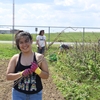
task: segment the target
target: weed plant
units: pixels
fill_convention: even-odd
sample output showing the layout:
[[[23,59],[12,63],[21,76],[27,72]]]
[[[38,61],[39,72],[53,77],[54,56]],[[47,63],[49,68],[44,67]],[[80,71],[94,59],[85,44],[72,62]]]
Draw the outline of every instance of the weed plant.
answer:
[[[57,55],[57,61],[52,62],[52,64],[50,60],[49,62],[51,66],[50,68],[53,73],[52,77],[54,78],[54,81],[59,89],[63,94],[65,98],[65,100],[99,100],[100,98],[100,50],[99,45],[94,43],[93,45],[92,43],[88,45],[78,45],[76,44],[73,49],[71,49],[67,52],[62,53],[64,54],[59,54],[58,56],[57,52],[54,53]],[[50,47],[53,49],[50,49],[49,53],[55,48],[56,51],[56,49],[56,47]]]

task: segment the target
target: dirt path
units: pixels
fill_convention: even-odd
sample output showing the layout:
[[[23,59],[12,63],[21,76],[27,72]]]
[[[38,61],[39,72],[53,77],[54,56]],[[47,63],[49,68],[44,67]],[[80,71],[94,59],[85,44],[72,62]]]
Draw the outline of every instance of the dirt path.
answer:
[[[12,82],[11,81],[7,81],[5,75],[6,70],[8,62],[8,59],[7,61],[3,60],[0,60],[0,100],[11,100],[11,94]],[[51,74],[50,73],[49,79],[45,80],[42,80],[44,89],[43,90],[43,100],[64,100],[63,96],[61,94],[57,88],[56,87],[52,80]]]

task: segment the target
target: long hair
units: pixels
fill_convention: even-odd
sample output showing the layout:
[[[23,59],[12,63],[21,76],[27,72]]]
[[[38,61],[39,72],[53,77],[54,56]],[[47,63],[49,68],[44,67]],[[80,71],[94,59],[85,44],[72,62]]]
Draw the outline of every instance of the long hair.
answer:
[[[42,35],[42,31],[44,34],[44,30],[41,30],[39,33],[39,35]]]

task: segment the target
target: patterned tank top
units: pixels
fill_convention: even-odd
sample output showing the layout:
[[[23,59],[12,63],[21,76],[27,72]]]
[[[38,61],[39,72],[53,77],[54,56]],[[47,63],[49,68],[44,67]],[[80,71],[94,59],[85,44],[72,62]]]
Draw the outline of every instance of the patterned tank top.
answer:
[[[17,91],[22,92],[26,94],[34,94],[42,90],[43,88],[42,84],[41,79],[38,75],[33,72],[32,74],[26,77],[23,77],[19,82],[19,79],[15,81],[14,82],[14,86],[13,86]],[[15,73],[19,72],[31,67],[31,65],[27,66],[22,65],[20,62],[21,61],[21,57],[22,53],[20,53],[18,61],[15,69]],[[35,52],[34,54],[33,58],[34,56],[33,60],[37,62]]]

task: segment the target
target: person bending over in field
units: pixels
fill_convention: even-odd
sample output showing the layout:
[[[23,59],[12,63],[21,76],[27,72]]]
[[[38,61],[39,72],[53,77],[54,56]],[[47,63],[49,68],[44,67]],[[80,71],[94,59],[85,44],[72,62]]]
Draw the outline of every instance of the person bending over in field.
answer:
[[[70,49],[74,47],[72,45],[62,44],[61,44],[59,48],[59,50],[58,54],[66,52]]]

